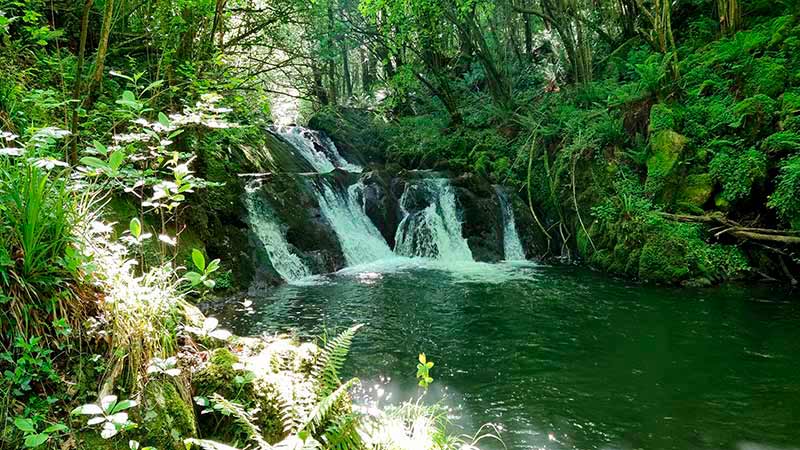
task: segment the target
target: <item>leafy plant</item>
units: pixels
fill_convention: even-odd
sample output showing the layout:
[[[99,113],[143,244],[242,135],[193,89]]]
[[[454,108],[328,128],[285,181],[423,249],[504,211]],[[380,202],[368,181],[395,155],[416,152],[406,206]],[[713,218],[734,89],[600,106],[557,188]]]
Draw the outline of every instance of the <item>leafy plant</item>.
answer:
[[[139,404],[134,400],[127,400],[117,401],[117,396],[113,395],[109,395],[102,398],[98,404],[84,404],[74,409],[71,414],[76,415],[85,415],[90,416],[87,421],[88,426],[102,425],[101,438],[108,439],[115,436],[121,432],[133,428],[137,425],[130,421],[127,410]]]
[[[197,249],[192,249],[192,260],[197,271],[189,271],[184,274],[184,279],[190,282],[193,287],[200,285],[212,290],[216,285],[215,281],[211,279],[211,275],[220,269],[220,259],[214,259],[206,265],[205,257],[202,252]]]
[[[14,426],[24,434],[24,448],[36,448],[42,446],[49,440],[51,436],[68,431],[69,429],[66,425],[59,423],[53,424],[46,427],[42,431],[37,431],[37,428],[33,420],[22,417],[18,417],[14,419]]]
[[[173,377],[180,375],[181,369],[177,367],[177,358],[173,356],[165,359],[158,358],[156,357],[151,360],[147,370],[147,375],[158,374],[164,374]]]
[[[199,337],[209,337],[225,341],[231,338],[232,334],[226,330],[218,328],[219,323],[217,319],[212,317],[208,317],[204,321],[201,327],[188,326],[184,328],[189,332]]]
[[[434,365],[433,361],[428,361],[426,357],[425,353],[420,353],[418,360],[416,377],[419,381],[418,385],[426,389],[427,389],[433,381],[433,379],[430,375],[430,371]]]

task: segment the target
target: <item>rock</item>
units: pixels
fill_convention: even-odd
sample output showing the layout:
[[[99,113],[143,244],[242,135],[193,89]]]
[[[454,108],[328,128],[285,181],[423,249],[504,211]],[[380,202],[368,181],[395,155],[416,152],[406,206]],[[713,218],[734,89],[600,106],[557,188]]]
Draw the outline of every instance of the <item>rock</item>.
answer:
[[[688,141],[686,137],[671,130],[664,130],[658,132],[651,136],[650,141],[650,156],[647,161],[648,174],[645,186],[646,191],[651,194],[656,195],[662,192],[667,184],[671,175],[673,175],[676,164],[681,156]]]
[[[687,249],[685,241],[657,234],[647,241],[642,248],[639,260],[638,276],[642,280],[663,283],[679,283],[688,277],[690,273],[687,257]]]
[[[702,174],[690,175],[685,178],[684,183],[679,189],[676,195],[676,203],[681,204],[686,204],[698,208],[702,208],[708,201],[713,193],[715,184],[710,174]]]
[[[146,433],[139,438],[141,446],[150,446],[163,450],[185,450],[183,439],[197,436],[193,406],[189,395],[182,395],[174,382],[180,378],[176,377],[175,379],[158,379],[149,381],[145,387],[143,397],[142,407],[143,421],[141,428]]]
[[[391,175],[384,171],[374,171],[366,174],[361,178],[364,185],[364,189],[362,193],[362,199],[365,211],[367,215],[383,236],[390,248],[393,248],[395,244],[395,237],[398,226],[401,219],[399,211],[399,199],[393,193],[391,187]]]
[[[662,103],[660,103],[653,106],[650,111],[649,132],[651,135],[660,131],[671,130],[676,128],[676,123],[672,109]]]
[[[465,174],[451,181],[462,211],[462,232],[467,241],[475,260],[486,262],[496,262],[504,259],[503,228],[501,206],[494,187],[483,177],[473,174]]]

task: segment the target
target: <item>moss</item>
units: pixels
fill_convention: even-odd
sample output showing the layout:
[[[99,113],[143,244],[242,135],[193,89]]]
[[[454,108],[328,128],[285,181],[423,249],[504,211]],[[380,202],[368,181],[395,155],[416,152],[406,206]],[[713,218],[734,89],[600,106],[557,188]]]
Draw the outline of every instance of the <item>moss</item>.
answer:
[[[687,252],[686,243],[682,240],[663,235],[654,235],[642,248],[639,263],[638,275],[639,279],[662,283],[676,283],[685,280],[690,274],[689,267],[686,256]]]
[[[74,446],[77,450],[131,450],[128,443],[131,436],[123,435],[118,435],[110,439],[103,439],[100,435],[99,430],[90,430],[75,433],[73,436],[74,440],[73,442]]]
[[[677,193],[676,198],[676,203],[683,203],[697,207],[702,207],[710,199],[714,189],[714,182],[710,174],[697,174],[687,176]]]
[[[672,130],[676,129],[676,122],[674,114],[671,108],[662,103],[654,105],[651,109],[650,114],[649,130],[651,134],[661,131],[668,130]]]
[[[226,348],[218,348],[213,351],[206,367],[194,374],[192,383],[195,391],[200,395],[207,396],[217,393],[228,399],[234,399],[233,381],[236,376],[235,364],[239,363],[239,358]]]
[[[153,380],[146,384],[144,391],[144,400],[142,404],[143,411],[143,422],[140,429],[142,434],[139,441],[144,445],[148,445],[163,450],[184,450],[183,439],[197,436],[193,406],[183,398],[172,380]]]
[[[769,129],[776,115],[778,106],[776,101],[766,95],[760,94],[748,98],[736,104],[733,111],[736,119],[729,125],[734,128],[738,128],[742,130],[749,136],[754,137],[761,133],[765,130]]]
[[[687,142],[687,138],[671,130],[666,130],[655,133],[651,138],[650,143],[650,156],[647,161],[648,176],[645,187],[646,191],[651,194],[656,194],[662,190],[667,179],[672,173],[675,166],[683,152]]]

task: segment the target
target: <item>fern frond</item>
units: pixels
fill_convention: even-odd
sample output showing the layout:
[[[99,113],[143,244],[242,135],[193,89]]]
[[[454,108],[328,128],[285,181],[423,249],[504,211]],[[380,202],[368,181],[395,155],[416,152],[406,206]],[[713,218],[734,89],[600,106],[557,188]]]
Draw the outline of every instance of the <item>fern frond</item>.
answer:
[[[256,444],[259,450],[272,450],[272,448],[263,438],[260,428],[254,423],[250,414],[245,411],[242,405],[237,404],[226,399],[220,395],[215,393],[211,398],[214,403],[218,406],[221,412],[234,417],[235,421],[243,427],[248,434],[248,438]]]
[[[293,434],[301,430],[304,422],[303,420],[304,416],[303,411],[297,403],[294,398],[290,398],[286,392],[280,391],[278,393],[278,401],[281,420],[284,432],[288,434]]]
[[[361,421],[361,415],[352,413],[334,418],[327,427],[323,435],[323,439],[326,444],[326,449],[333,450],[360,450],[364,448],[364,444],[361,436],[359,432]]]
[[[315,434],[330,418],[332,412],[334,411],[335,407],[348,399],[348,390],[361,382],[357,378],[353,378],[341,386],[333,392],[321,400],[310,413],[302,430]]]
[[[352,341],[356,333],[363,325],[358,324],[341,333],[339,336],[327,342],[317,359],[311,374],[316,383],[318,384],[319,394],[321,398],[326,396],[340,387],[341,383],[339,376],[339,372],[343,366],[352,344]]]

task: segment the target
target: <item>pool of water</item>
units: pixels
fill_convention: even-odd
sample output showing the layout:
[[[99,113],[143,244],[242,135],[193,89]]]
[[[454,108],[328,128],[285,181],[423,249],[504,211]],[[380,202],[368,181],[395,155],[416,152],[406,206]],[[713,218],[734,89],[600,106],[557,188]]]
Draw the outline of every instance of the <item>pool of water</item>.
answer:
[[[435,364],[430,399],[441,398],[452,408],[454,420],[468,431],[490,421],[500,426],[507,449],[763,449],[800,447],[800,304],[791,301],[794,295],[779,288],[728,286],[710,289],[657,288],[625,283],[578,268],[510,265],[420,263],[412,260],[397,260],[357,268],[302,283],[251,293],[252,306],[249,311],[234,302],[209,307],[230,330],[242,335],[293,331],[306,338],[359,323],[366,324],[356,339],[346,369],[348,376],[359,376],[373,399],[383,392],[382,403],[418,396],[415,377],[416,355],[424,351]],[[486,440],[482,448],[504,448]]]

